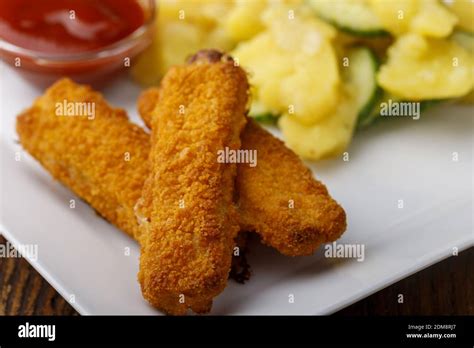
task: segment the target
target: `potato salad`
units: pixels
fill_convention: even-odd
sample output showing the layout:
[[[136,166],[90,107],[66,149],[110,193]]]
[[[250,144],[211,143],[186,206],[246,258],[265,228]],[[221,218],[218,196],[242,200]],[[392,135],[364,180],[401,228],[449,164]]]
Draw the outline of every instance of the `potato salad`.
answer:
[[[158,18],[154,43],[137,61],[132,72],[137,81],[145,85],[158,85],[162,76],[172,65],[181,64],[187,56],[200,49],[213,48],[229,52],[248,73],[251,84],[252,100],[249,115],[258,121],[277,125],[281,130],[285,143],[303,158],[313,160],[339,156],[347,150],[352,138],[357,131],[376,123],[382,118],[380,114],[381,102],[415,102],[420,104],[422,109],[445,101],[470,102],[474,101],[474,2],[467,0],[440,1],[436,0],[220,0],[159,0],[158,5]]]

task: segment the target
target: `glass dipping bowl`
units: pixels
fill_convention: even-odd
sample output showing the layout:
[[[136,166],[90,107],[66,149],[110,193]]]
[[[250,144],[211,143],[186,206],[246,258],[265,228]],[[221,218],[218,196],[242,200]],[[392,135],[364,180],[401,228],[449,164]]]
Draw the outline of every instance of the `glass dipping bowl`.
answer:
[[[156,6],[154,0],[137,0],[144,13],[144,23],[128,36],[114,43],[96,50],[69,54],[50,54],[22,48],[0,38],[0,58],[5,62],[17,70],[19,74],[30,82],[40,87],[46,87],[63,77],[69,77],[79,83],[85,83],[100,88],[107,82],[118,76],[132,64],[133,58],[143,51],[151,42],[153,38]]]

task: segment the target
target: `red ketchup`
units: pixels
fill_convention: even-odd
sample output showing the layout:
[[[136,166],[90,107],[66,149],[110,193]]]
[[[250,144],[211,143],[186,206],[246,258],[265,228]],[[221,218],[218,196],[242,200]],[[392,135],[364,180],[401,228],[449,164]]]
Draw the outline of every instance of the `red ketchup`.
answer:
[[[12,44],[21,51],[5,52],[3,45],[0,53],[3,59],[13,65],[10,59],[19,58],[25,61],[27,69],[45,73],[54,73],[58,75],[85,74],[98,71],[108,66],[108,70],[118,63],[123,64],[119,60],[135,52],[125,52],[119,57],[110,56],[108,60],[86,54],[102,51],[128,37],[144,24],[146,20],[144,9],[136,0],[0,0],[0,39],[6,44]],[[47,62],[54,61],[54,70]],[[42,65],[37,62],[38,58],[42,59]],[[22,52],[21,48],[29,51]],[[85,57],[81,59],[76,57]]]

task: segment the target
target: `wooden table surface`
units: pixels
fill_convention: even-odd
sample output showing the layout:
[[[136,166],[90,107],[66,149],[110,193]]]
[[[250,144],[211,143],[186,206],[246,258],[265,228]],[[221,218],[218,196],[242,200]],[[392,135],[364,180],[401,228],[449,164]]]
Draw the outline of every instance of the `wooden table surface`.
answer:
[[[447,259],[390,286],[336,313],[338,315],[474,315],[474,247],[455,256]],[[24,259],[14,258],[0,258],[0,315],[79,315],[65,299],[60,296]],[[398,303],[399,294],[403,295],[404,303]],[[5,244],[5,239],[0,235],[0,244]]]

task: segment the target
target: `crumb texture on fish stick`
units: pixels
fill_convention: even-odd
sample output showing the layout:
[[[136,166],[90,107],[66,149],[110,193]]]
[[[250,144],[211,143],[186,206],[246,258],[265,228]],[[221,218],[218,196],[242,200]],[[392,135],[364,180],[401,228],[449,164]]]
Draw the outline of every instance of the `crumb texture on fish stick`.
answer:
[[[134,212],[134,205],[140,197],[144,181],[149,173],[147,164],[150,147],[150,136],[139,127],[129,122],[124,110],[111,108],[101,95],[87,86],[78,85],[68,79],[62,79],[56,83],[34,102],[33,106],[19,115],[17,119],[17,131],[22,146],[50,172],[52,176],[66,185],[87,202],[103,217],[133,237],[137,239],[138,228]],[[94,115],[69,114],[65,115],[58,114],[58,105],[80,106],[87,105],[93,106]]]
[[[321,243],[333,241],[339,238],[346,229],[346,216],[344,210],[329,194],[324,184],[314,178],[312,173],[297,156],[280,141],[254,122],[248,122],[245,130],[242,135],[242,149],[255,149],[258,155],[258,165],[254,168],[247,166],[238,166],[238,173],[236,181],[236,189],[239,194],[239,210],[241,229],[255,231],[261,236],[263,242],[275,248],[287,256],[311,255]]]
[[[39,161],[53,176],[94,208],[97,213],[134,238],[138,239],[138,227],[134,209],[137,201],[141,195],[144,182],[149,173],[148,159],[150,146],[150,136],[144,130],[129,122],[122,111],[108,106],[99,94],[84,86],[76,84],[69,80],[62,80],[50,88],[45,95],[37,100],[32,108],[28,109],[19,116],[17,126],[20,140],[25,149]],[[65,118],[56,114],[55,101],[62,102],[65,100],[83,102],[87,100],[96,104],[96,114],[94,120]],[[248,279],[249,273],[245,257],[245,248],[246,234],[241,233],[235,242],[240,251],[238,256],[234,256],[232,277],[239,283]]]
[[[160,94],[160,102],[153,112],[152,147],[150,151],[151,173],[145,184],[143,198],[138,206],[138,214],[143,217],[141,242],[142,248],[139,277],[144,296],[151,304],[171,314],[179,315],[185,314],[189,308],[198,313],[209,312],[214,297],[224,289],[230,268],[234,240],[239,229],[236,213],[233,203],[236,164],[218,163],[217,152],[227,147],[234,150],[240,148],[240,133],[245,124],[245,114],[247,102],[248,85],[245,73],[228,59],[207,59],[207,54],[201,54],[188,65],[172,68],[163,79]]]
[[[250,119],[242,133],[242,149],[255,150],[257,155],[257,165],[252,167],[244,163],[238,165],[238,171],[236,181],[236,191],[239,197],[238,208],[241,230],[254,231],[260,235],[263,242],[286,255],[293,256],[308,255],[313,253],[322,243],[334,241],[340,237],[346,228],[346,218],[344,210],[329,194],[324,184],[314,178],[311,172],[294,152],[286,147],[283,142],[276,138],[254,121]],[[153,111],[160,101],[160,89],[155,87],[145,90],[138,100],[138,107],[139,113],[147,126],[151,128],[151,119]]]

